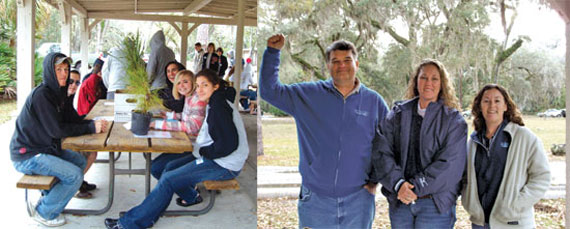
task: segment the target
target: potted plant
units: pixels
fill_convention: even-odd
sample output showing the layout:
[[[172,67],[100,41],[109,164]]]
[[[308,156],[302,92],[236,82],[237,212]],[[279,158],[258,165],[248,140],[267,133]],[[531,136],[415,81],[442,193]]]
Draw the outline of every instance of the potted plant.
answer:
[[[157,91],[153,91],[146,73],[145,64],[141,57],[143,56],[143,45],[139,33],[135,34],[128,34],[123,41],[122,49],[126,63],[126,67],[127,93],[135,95],[136,99],[136,109],[132,111],[131,122],[131,131],[137,135],[146,135],[149,129],[152,116],[151,109],[160,108],[162,107],[162,102],[158,95]]]

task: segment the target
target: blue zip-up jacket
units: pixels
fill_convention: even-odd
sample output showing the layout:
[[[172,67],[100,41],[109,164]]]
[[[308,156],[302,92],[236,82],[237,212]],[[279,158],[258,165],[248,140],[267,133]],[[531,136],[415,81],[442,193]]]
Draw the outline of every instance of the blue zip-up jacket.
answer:
[[[289,85],[283,85],[278,78],[280,50],[268,47],[263,56],[259,81],[261,97],[271,104],[293,116],[296,120],[300,153],[299,168],[302,179],[302,184],[317,194],[332,197],[342,197],[360,190],[369,179],[371,171],[371,157],[372,143],[376,126],[388,113],[387,105],[379,94],[361,85],[357,92],[350,95],[345,99],[341,93],[333,86],[332,80],[300,83]]]
[[[421,127],[419,143],[420,144],[421,172],[408,181],[413,185],[415,194],[419,197],[431,195],[439,212],[447,212],[455,203],[460,191],[460,183],[466,163],[467,151],[467,125],[460,112],[455,109],[444,106],[442,99],[428,105]],[[400,202],[397,198],[395,187],[401,179],[404,179],[404,174],[407,157],[411,127],[412,113],[416,98],[396,104],[385,120],[381,124],[374,140],[373,147],[372,159],[377,178],[382,185],[382,192],[387,198],[391,207],[398,207]]]

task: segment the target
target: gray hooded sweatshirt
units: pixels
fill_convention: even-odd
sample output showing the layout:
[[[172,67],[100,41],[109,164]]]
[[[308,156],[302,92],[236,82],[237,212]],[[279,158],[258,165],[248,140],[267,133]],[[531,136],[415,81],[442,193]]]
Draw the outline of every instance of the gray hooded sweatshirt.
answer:
[[[102,70],[102,76],[103,82],[108,89],[108,92],[113,92],[117,90],[124,89],[126,88],[126,63],[122,60],[125,58],[122,51],[122,47],[115,47],[110,50],[109,57]]]
[[[150,42],[151,52],[147,65],[146,69],[152,89],[158,89],[166,87],[165,74],[166,65],[170,62],[175,60],[174,52],[169,48],[165,44],[165,37],[162,29],[153,35]]]

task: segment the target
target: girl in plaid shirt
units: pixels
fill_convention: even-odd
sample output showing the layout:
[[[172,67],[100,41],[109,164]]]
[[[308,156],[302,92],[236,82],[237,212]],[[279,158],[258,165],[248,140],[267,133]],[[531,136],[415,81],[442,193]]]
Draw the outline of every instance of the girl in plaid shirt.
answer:
[[[195,92],[195,75],[189,70],[178,71],[174,81],[174,89],[172,93],[175,99],[179,99],[184,95],[185,101],[182,113],[168,112],[165,115],[165,119],[152,122],[150,126],[155,129],[161,130],[178,131],[183,131],[194,141],[204,121],[205,114],[206,102],[199,100],[197,95]],[[186,152],[182,154],[162,154],[152,161],[151,173],[156,179],[160,179],[161,175],[165,168],[177,165],[180,163],[169,163],[176,160],[182,163],[194,160],[194,158],[191,154],[191,152]],[[181,158],[185,159],[177,160]]]

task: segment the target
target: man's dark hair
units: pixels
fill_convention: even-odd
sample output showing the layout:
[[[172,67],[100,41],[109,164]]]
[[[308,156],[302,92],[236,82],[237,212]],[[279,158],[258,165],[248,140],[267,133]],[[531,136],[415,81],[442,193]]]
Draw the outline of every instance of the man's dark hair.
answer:
[[[216,52],[221,52],[223,54],[224,53],[222,48],[220,47],[218,48],[217,48]]]
[[[355,60],[359,59],[358,58],[358,54],[356,48],[353,43],[349,42],[351,41],[342,40],[338,40],[334,42],[328,47],[327,46],[326,53],[327,63],[330,62],[330,56],[332,52],[337,50],[346,51],[350,50]]]
[[[196,42],[195,45],[196,46],[202,46],[200,42]]]

